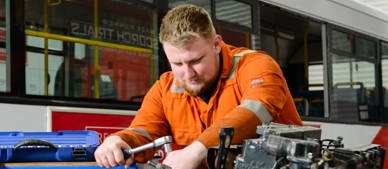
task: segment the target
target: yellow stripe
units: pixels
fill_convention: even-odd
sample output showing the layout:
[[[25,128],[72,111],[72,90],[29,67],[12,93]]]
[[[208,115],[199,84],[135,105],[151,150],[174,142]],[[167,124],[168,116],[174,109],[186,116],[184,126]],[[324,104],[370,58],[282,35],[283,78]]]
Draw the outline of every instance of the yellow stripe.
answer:
[[[41,37],[45,38],[54,39],[70,42],[81,43],[89,45],[93,45],[98,46],[110,48],[122,49],[124,50],[138,52],[150,54],[152,53],[152,49],[144,48],[137,47],[124,45],[106,42],[95,40],[80,38],[69,36],[44,32],[37,31],[31,30],[25,30],[25,34],[27,35]]]
[[[135,132],[146,137],[150,139],[152,139],[151,135],[147,132],[148,131],[142,128],[127,128],[127,130],[130,130]]]
[[[236,56],[240,56],[240,57],[245,55],[246,54],[256,52],[256,50],[245,50],[240,52],[234,55]]]
[[[262,122],[264,124],[271,122],[273,119],[273,118],[266,108],[260,101],[252,100],[243,100],[241,104],[237,107],[242,107],[247,109],[254,113]]]
[[[99,55],[99,51],[97,46],[94,46],[93,48],[94,58],[93,56],[94,70],[93,76],[94,92],[94,98],[99,99],[100,97],[100,82],[99,84],[100,78],[100,72]],[[94,0],[94,31],[95,29],[93,36],[94,39],[98,39],[98,17],[98,0]]]
[[[228,79],[230,79],[234,77],[234,73],[238,63],[241,57],[245,55],[246,54],[256,52],[255,50],[246,50],[242,51],[234,55],[232,69],[231,67],[230,73]]]

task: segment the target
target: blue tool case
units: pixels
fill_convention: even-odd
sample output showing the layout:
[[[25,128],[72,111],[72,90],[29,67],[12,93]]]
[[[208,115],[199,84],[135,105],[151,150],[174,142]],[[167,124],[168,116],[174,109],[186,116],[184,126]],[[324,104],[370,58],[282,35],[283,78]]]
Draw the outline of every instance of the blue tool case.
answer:
[[[94,161],[94,152],[99,144],[99,140],[98,133],[94,131],[60,131],[56,132],[0,132],[0,162],[61,162]]]

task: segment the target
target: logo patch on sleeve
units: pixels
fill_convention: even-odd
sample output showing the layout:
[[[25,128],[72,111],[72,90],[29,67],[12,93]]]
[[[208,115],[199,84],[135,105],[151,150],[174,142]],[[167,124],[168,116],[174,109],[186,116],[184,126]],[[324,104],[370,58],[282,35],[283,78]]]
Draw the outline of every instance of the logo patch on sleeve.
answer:
[[[264,79],[260,77],[261,78],[256,78],[251,80],[250,85],[251,83],[251,87],[253,87],[261,84],[264,83]]]

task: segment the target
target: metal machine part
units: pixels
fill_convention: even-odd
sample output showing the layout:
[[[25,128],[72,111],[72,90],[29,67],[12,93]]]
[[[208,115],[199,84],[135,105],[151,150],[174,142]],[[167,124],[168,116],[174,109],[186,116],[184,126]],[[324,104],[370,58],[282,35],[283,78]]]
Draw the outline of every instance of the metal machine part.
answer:
[[[367,145],[349,148],[342,148],[334,149],[333,151],[333,155],[338,164],[336,165],[340,164],[346,168],[365,169],[363,168],[374,169],[382,169],[384,166],[385,149],[382,149],[380,145],[372,144],[369,145]]]
[[[139,152],[144,151],[150,149],[154,149],[163,146],[163,149],[164,147],[166,153],[168,153],[172,151],[171,145],[172,141],[172,137],[170,136],[165,136],[157,139],[150,143],[131,149],[124,149],[123,151],[125,158],[127,158]],[[148,163],[140,166],[138,166],[138,168],[147,169],[170,169],[172,168],[168,166],[163,164],[156,161],[151,160],[147,162]]]
[[[384,165],[385,151],[380,145],[375,145],[371,144],[359,147],[349,148],[344,148],[342,141],[342,137],[338,137],[337,140],[324,139],[320,139],[321,132],[319,128],[271,124],[258,127],[257,133],[261,137],[254,139],[246,139],[242,148],[242,153],[237,156],[235,160],[234,169],[368,169],[382,169]]]
[[[319,128],[309,126],[305,126],[287,125],[275,123],[270,123],[269,125],[265,125],[257,126],[256,133],[261,137],[265,137],[269,135],[276,135],[285,137],[290,138],[301,139],[305,140],[310,139],[314,139],[318,140],[321,139],[321,129]]]
[[[236,157],[234,169],[267,169],[278,168],[286,163],[292,167],[300,169],[308,167],[313,161],[313,159],[320,156],[320,149],[321,147],[318,141],[321,135],[321,129],[307,126],[299,126],[287,125],[273,123],[266,125],[258,126],[256,132],[260,137],[256,139],[248,139],[244,141],[244,143],[241,154]]]
[[[317,141],[307,140],[292,139],[274,135],[269,135],[267,138],[251,139],[245,141],[243,148],[243,153],[238,156],[235,161],[235,168],[240,169],[269,169],[276,168],[285,164],[285,161],[292,169],[307,169],[312,164],[314,159],[320,156],[320,145]]]
[[[209,169],[224,169],[228,168],[228,165],[232,166],[232,164],[228,164],[227,162],[231,162],[231,160],[227,160],[231,157],[228,155],[230,151],[233,155],[233,153],[237,155],[239,151],[236,154],[237,149],[235,145],[231,145],[233,136],[234,134],[234,128],[230,127],[221,127],[219,131],[219,143],[218,147],[212,147],[208,148],[207,157],[206,156],[207,164]]]
[[[144,168],[146,169],[170,169],[172,168],[168,166],[158,162],[154,161],[150,160],[152,161],[148,161],[147,163],[147,167]]]
[[[230,145],[231,145],[232,140],[234,132],[234,128],[230,127],[221,127],[219,133],[219,151],[217,155],[216,168],[217,169],[225,169],[226,167],[226,160]]]

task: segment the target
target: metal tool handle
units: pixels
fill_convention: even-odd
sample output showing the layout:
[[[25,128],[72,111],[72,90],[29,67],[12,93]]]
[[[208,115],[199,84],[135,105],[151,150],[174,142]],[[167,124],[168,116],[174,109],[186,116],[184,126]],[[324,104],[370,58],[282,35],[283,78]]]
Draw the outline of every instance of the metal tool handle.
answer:
[[[172,148],[170,143],[165,144],[163,145],[166,153],[168,154],[168,153],[172,152]]]
[[[234,128],[230,127],[221,127],[219,133],[219,147],[217,156],[216,169],[225,169],[226,167],[226,160],[230,145],[231,145],[232,140],[234,132]]]
[[[165,136],[157,139],[152,142],[132,149],[123,149],[123,151],[125,158],[127,158],[136,153],[153,148],[155,148],[168,144],[172,143],[172,137],[170,136]],[[171,152],[171,148],[170,146],[170,150]]]

